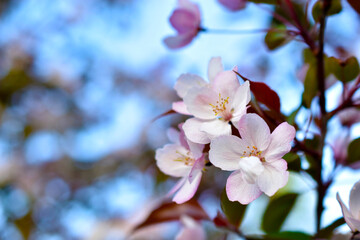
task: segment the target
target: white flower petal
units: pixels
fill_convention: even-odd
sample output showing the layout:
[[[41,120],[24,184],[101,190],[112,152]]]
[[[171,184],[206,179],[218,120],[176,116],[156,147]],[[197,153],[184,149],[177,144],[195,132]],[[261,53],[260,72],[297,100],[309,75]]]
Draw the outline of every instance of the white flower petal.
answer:
[[[205,144],[210,143],[210,140],[205,132],[200,131],[201,124],[205,121],[203,121],[195,118],[191,118],[187,120],[186,120],[184,124],[183,125],[183,129],[187,138],[191,141],[195,143]]]
[[[172,105],[172,110],[176,111],[178,113],[186,115],[191,115],[191,113],[189,113],[185,104],[183,101],[179,101],[177,102],[173,102]]]
[[[190,183],[192,183],[196,177],[197,175],[201,173],[205,166],[205,159],[206,158],[202,157],[198,159],[197,159],[194,164],[189,174],[188,178]]]
[[[241,158],[244,150],[246,152],[246,146],[243,140],[233,135],[223,136],[216,138],[211,141],[209,155],[210,162],[215,166],[220,168],[226,171],[232,171],[240,169],[239,162]]]
[[[218,93],[215,93],[212,89],[207,87],[202,87],[204,88],[196,89],[198,88],[189,90],[185,97],[184,98],[185,105],[187,106],[187,110],[196,117],[202,119],[207,120],[216,118],[214,111],[213,113],[213,108],[210,104],[215,104],[219,97]]]
[[[238,201],[242,204],[248,204],[259,197],[262,193],[260,189],[258,188],[257,184],[250,184],[246,182],[243,178],[242,174],[240,171],[236,171],[231,174],[227,180],[226,187],[226,192],[228,197],[230,201]]]
[[[218,74],[215,78],[212,83],[212,87],[214,91],[218,94],[221,93],[221,96],[225,98],[228,97],[233,97],[235,93],[240,85],[239,80],[238,82],[237,75],[232,71],[223,71]]]
[[[177,160],[183,156],[180,154],[187,155],[188,150],[181,146],[176,144],[169,144],[167,145],[166,145],[162,148],[156,150],[155,158],[156,160],[157,165],[161,171],[168,175],[175,177],[180,177],[187,176],[191,169],[191,166],[189,166],[185,165],[183,161],[179,161]]]
[[[285,170],[288,168],[287,167],[287,163],[286,161],[281,159],[281,160],[276,161],[269,163],[262,163],[265,168],[261,175],[259,175],[258,180],[258,185],[262,192],[264,192],[266,195],[271,196],[275,194],[278,190],[286,185],[288,181],[289,172]]]
[[[350,193],[349,202],[350,211],[355,219],[356,219],[360,220],[360,181],[357,181],[359,182],[355,183]]]
[[[208,78],[210,83],[212,83],[217,75],[221,72],[225,71],[224,70],[221,60],[221,57],[212,57],[210,61],[208,67]]]
[[[202,172],[201,172],[196,175],[191,183],[190,182],[187,178],[184,184],[175,195],[173,199],[173,201],[179,204],[183,203],[187,201],[193,197],[200,183],[202,175]]]
[[[187,141],[189,148],[193,155],[195,159],[196,159],[200,158],[203,154],[204,144],[195,143],[189,140],[187,140]]]
[[[263,154],[263,155],[267,161],[277,160],[280,159],[287,153],[291,150],[291,142],[293,141],[296,132],[294,127],[285,122],[283,122],[273,131],[270,137],[270,143],[267,149]]]
[[[259,175],[263,173],[264,169],[264,167],[259,158],[258,157],[250,156],[252,157],[247,157],[241,158],[241,159],[238,164],[239,164],[241,172],[242,172],[244,179],[245,180],[250,184],[255,184],[257,181]]]
[[[337,193],[336,197],[340,205],[342,210],[343,216],[346,222],[350,228],[352,232],[356,232],[357,231],[357,227],[353,224],[353,220],[352,222],[353,217],[343,202],[338,193]]]
[[[208,85],[208,84],[204,79],[197,75],[193,74],[182,74],[177,80],[174,87],[179,97],[184,98],[184,97],[190,89],[196,88],[200,88],[204,86]]]
[[[249,81],[245,81],[245,83],[241,85],[240,86],[235,93],[234,97],[231,104],[232,104],[232,108],[234,112],[233,111],[233,116],[239,119],[240,119],[241,116],[246,113],[246,105],[250,102],[251,98],[249,83]]]
[[[245,115],[240,119],[238,127],[241,137],[241,138],[245,140],[248,144],[256,147],[258,151],[263,151],[269,146],[270,140],[270,130],[268,126],[264,120],[259,116],[256,114],[251,113]]]
[[[215,119],[210,121],[204,121],[201,125],[200,127],[200,131],[205,132],[209,138],[211,140],[218,136],[231,135],[231,125],[227,122],[218,119]]]

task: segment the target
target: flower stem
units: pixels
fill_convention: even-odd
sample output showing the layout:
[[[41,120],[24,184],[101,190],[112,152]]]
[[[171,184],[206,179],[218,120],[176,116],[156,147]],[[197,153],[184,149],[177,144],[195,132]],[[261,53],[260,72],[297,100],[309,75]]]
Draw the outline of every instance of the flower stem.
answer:
[[[330,8],[331,0],[323,0],[323,10],[319,22],[320,26],[319,33],[319,44],[316,52],[317,66],[317,73],[318,89],[320,94],[319,101],[320,108],[321,114],[321,120],[320,129],[321,133],[320,144],[320,156],[318,160],[318,165],[316,171],[316,180],[318,184],[317,191],[318,195],[316,211],[316,229],[318,233],[321,228],[321,223],[322,215],[324,208],[324,200],[326,193],[327,189],[329,185],[324,183],[322,178],[323,158],[323,153],[325,144],[325,140],[327,132],[327,127],[328,119],[326,109],[325,84],[324,54],[324,37],[326,22],[326,15],[329,8]]]
[[[283,29],[276,29],[272,28],[268,29],[240,29],[235,30],[227,29],[214,29],[200,28],[199,31],[202,32],[212,34],[253,34],[271,32],[275,32],[286,33],[290,35],[295,36],[301,34],[298,32],[293,30]]]

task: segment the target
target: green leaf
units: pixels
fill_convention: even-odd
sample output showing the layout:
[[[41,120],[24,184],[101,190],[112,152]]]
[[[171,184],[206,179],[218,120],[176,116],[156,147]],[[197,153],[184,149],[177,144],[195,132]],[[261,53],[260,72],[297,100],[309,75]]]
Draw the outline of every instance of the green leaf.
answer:
[[[351,164],[360,160],[360,138],[357,138],[350,143],[348,147],[348,153],[347,164]]]
[[[320,230],[316,237],[319,238],[324,238],[329,239],[332,235],[334,230],[338,227],[344,224],[345,222],[344,218],[342,217],[340,217],[328,226]]]
[[[304,83],[304,91],[302,97],[303,104],[306,108],[310,108],[312,100],[316,96],[318,88],[317,79],[316,72],[317,74],[316,65],[312,64],[310,64],[309,68],[306,75]]]
[[[282,157],[287,161],[288,165],[288,169],[292,171],[296,171],[297,172],[301,170],[301,161],[299,155],[295,153],[291,152],[290,152],[286,154]]]
[[[295,123],[295,119],[302,106],[301,105],[296,109],[287,117],[287,121],[290,125],[294,125]]]
[[[312,240],[312,237],[309,235],[301,232],[297,232],[285,231],[284,232],[268,234],[264,239],[270,240],[287,240],[291,239],[302,240]]]
[[[285,231],[283,232],[276,233],[272,233],[262,236],[246,236],[246,239],[249,240],[291,240],[295,239],[298,240],[312,240],[312,237],[309,235],[302,232]]]
[[[316,2],[313,7],[312,12],[313,19],[317,22],[320,20],[320,17],[323,11],[323,7],[324,5],[322,0],[320,0]],[[333,15],[341,12],[342,9],[341,0],[332,0],[331,3],[329,10],[327,12],[327,16]]]
[[[289,213],[293,207],[295,203],[298,196],[298,194],[294,193],[290,193],[271,200],[268,205],[263,216],[262,224],[261,226],[264,231],[268,233],[280,232],[281,227]]]
[[[342,61],[331,56],[327,62],[327,65],[329,65],[329,69],[331,69],[330,71],[341,81],[345,83],[350,81],[357,77],[359,73],[360,69],[359,67],[359,63],[356,57],[351,57],[347,59],[344,61]]]
[[[229,222],[238,228],[241,224],[242,220],[244,216],[247,205],[243,205],[238,202],[233,202],[228,199],[225,189],[224,189],[221,195],[220,201],[221,207],[222,210],[226,217]]]
[[[290,41],[293,38],[289,36],[285,30],[286,30],[286,27],[282,26],[280,27],[279,27],[275,30],[269,30],[267,34],[265,36],[265,43],[269,50],[275,50],[275,49],[284,45]]]

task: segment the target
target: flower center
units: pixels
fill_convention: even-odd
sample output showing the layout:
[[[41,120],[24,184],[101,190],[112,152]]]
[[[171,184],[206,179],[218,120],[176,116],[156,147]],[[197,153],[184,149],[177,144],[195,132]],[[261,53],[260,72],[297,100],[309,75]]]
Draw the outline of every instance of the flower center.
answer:
[[[259,151],[257,147],[253,146],[252,147],[248,146],[247,145],[247,150],[243,151],[243,157],[248,157],[252,156],[257,157],[259,158],[261,162],[265,162],[265,158],[261,156],[262,151]]]
[[[188,152],[185,154],[182,153],[178,151],[175,152],[181,156],[179,157],[173,161],[177,161],[182,162],[187,166],[193,166],[195,162],[195,159],[190,156],[190,152]]]
[[[217,116],[226,110],[226,104],[230,103],[229,102],[229,97],[225,98],[221,97],[221,93],[219,93],[219,98],[217,102],[216,100],[216,104],[208,104],[212,107],[212,111],[216,114],[214,115]]]

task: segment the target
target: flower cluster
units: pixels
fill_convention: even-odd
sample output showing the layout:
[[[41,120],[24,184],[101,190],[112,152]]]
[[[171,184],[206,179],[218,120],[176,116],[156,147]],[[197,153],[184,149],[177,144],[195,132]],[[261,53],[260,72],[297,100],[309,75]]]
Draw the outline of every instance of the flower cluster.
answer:
[[[270,197],[280,188],[286,185],[288,179],[287,162],[281,157],[291,150],[291,143],[295,136],[295,129],[286,122],[282,123],[271,133],[267,124],[259,115],[247,112],[248,105],[251,99],[250,86],[249,80],[240,85],[235,71],[224,71],[220,57],[210,59],[208,70],[208,82],[196,75],[190,74],[184,74],[179,77],[175,85],[175,89],[178,95],[182,100],[173,104],[173,110],[179,113],[193,116],[178,126],[181,132],[171,129],[168,134],[173,143],[164,146],[156,151],[157,164],[161,171],[168,175],[182,178],[171,191],[170,194],[176,193],[172,201],[182,203],[193,197],[199,185],[203,171],[207,162],[225,171],[234,171],[227,180],[226,191],[230,201],[237,201],[243,204],[248,204],[264,193]],[[240,137],[231,134],[237,130]],[[206,143],[210,146],[210,150],[205,150]]]

